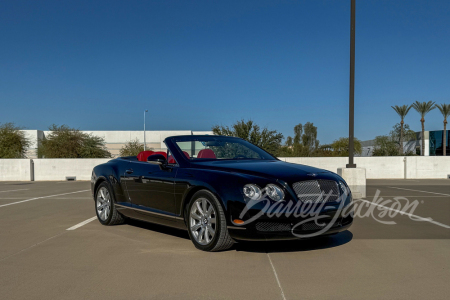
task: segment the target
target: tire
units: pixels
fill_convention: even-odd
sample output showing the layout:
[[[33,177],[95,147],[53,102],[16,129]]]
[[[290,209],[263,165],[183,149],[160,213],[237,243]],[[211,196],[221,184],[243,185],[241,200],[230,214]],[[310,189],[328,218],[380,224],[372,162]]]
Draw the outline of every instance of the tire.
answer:
[[[218,199],[210,192],[206,190],[201,190],[194,194],[186,208],[185,215],[189,236],[195,247],[201,250],[213,252],[226,250],[230,248],[234,243],[228,232],[226,218],[223,208]]]
[[[98,187],[95,194],[95,209],[97,217],[99,221],[102,225],[106,225],[108,226],[120,224],[124,223],[125,219],[117,210],[115,206],[114,195],[112,191],[107,182],[103,181]]]

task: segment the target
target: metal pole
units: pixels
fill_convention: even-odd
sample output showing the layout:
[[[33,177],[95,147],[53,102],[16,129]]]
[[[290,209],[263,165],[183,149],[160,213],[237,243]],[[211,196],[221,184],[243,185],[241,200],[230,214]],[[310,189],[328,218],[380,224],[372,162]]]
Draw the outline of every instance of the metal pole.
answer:
[[[356,164],[354,164],[354,86],[355,64],[355,0],[351,0],[351,21],[350,44],[350,78],[349,101],[349,163],[345,166],[348,168],[356,168]]]
[[[145,125],[146,121],[145,123],[146,112],[148,112],[148,110],[145,110],[144,113],[144,151],[146,151],[146,138],[145,134],[146,132]]]

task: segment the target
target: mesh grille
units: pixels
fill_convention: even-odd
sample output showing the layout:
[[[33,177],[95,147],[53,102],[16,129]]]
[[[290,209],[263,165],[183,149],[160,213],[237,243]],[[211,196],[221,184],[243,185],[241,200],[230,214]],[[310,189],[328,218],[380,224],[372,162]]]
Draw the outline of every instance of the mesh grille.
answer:
[[[287,223],[266,222],[257,222],[255,228],[259,231],[273,232],[278,231],[290,231],[291,229],[291,225]]]
[[[336,181],[330,180],[311,180],[309,181],[305,181],[297,182],[293,184],[293,188],[299,199],[300,200],[305,203],[328,202],[334,202],[338,200],[340,195],[338,185]]]
[[[329,223],[322,221],[324,220],[320,220],[317,222],[321,225],[316,224],[314,221],[312,222],[305,223],[301,225],[301,230],[308,231],[320,230],[327,226]],[[334,223],[331,228],[339,226],[339,224],[337,220]]]

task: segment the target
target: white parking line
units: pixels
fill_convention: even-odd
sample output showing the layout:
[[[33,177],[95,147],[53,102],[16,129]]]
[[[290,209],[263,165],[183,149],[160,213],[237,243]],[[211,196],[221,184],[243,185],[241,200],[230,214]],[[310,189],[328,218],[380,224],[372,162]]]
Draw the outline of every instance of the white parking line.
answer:
[[[3,207],[26,202],[40,199],[54,197],[65,195],[78,193],[90,191],[91,190],[83,190],[79,191],[67,193],[60,194],[54,195],[45,196],[28,199],[16,202],[0,205],[0,208]]]
[[[427,193],[441,195],[450,196],[450,194],[437,193],[433,192],[425,191],[410,189],[401,188],[397,187],[387,187],[390,188],[404,190],[413,191]]]
[[[421,221],[425,221],[445,228],[450,229],[450,226],[433,220],[432,218],[425,218],[415,215],[398,210],[381,205],[367,200],[361,199],[356,199],[358,200],[366,202],[373,205],[387,209],[393,211],[400,213],[401,215],[405,215],[416,218],[417,219]]]
[[[275,276],[276,280],[281,292],[281,296],[283,300],[286,300],[284,293],[282,288],[278,277],[276,271],[269,255],[269,253],[266,253],[272,268],[273,272]]]
[[[20,191],[27,190],[29,189],[18,189],[16,190],[10,190],[4,191],[0,191],[0,193],[9,192]]]
[[[93,217],[84,221],[73,226],[65,230],[74,230],[87,224],[95,220],[96,218],[97,220],[97,216]]]

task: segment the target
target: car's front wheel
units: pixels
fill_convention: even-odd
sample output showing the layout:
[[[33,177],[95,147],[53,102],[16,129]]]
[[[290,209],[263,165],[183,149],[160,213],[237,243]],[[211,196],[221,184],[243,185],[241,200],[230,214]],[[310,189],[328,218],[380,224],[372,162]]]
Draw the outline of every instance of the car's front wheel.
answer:
[[[113,225],[120,224],[124,222],[124,218],[117,210],[114,204],[114,196],[107,182],[102,182],[98,187],[96,191],[95,200],[95,205],[97,217],[101,224],[106,225]]]
[[[186,210],[186,217],[189,235],[192,241],[197,248],[204,251],[219,251],[228,249],[232,246],[234,242],[228,233],[225,214],[221,205],[215,196],[210,191],[202,190],[194,194]]]

